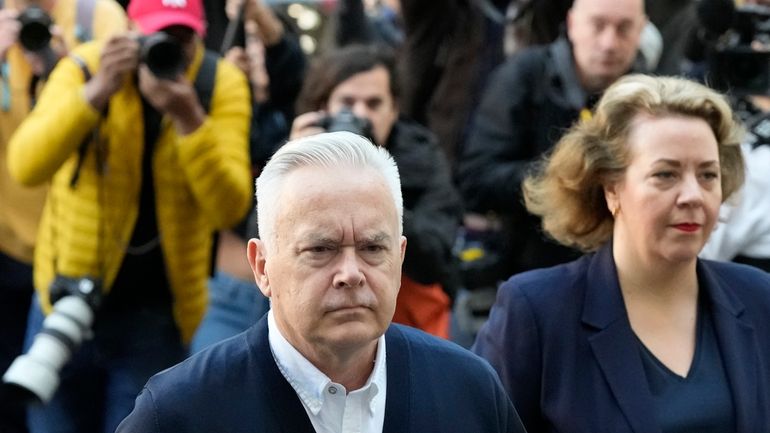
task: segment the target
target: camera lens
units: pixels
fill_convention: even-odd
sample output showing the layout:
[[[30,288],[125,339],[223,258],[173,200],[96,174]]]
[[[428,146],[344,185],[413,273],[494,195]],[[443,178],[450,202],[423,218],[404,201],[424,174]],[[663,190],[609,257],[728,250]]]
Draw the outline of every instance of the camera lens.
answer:
[[[18,20],[21,24],[19,39],[20,44],[28,51],[40,51],[49,46],[51,38],[50,28],[53,22],[49,15],[42,9],[36,6],[30,6],[19,14]]]
[[[344,107],[334,115],[323,120],[320,125],[328,132],[347,131],[366,137],[373,141],[372,127],[371,123],[368,119],[357,117],[350,108]]]
[[[28,352],[16,358],[2,377],[7,389],[20,401],[46,403],[51,399],[59,384],[59,372],[75,351],[88,336],[94,319],[94,313],[86,299],[80,296],[70,295],[62,298],[54,304],[52,313],[45,318],[42,329],[36,336]]]
[[[162,32],[158,32],[141,39],[140,57],[140,61],[146,64],[152,73],[159,78],[168,79],[175,79],[178,75],[184,71],[185,62],[181,44],[174,37]]]

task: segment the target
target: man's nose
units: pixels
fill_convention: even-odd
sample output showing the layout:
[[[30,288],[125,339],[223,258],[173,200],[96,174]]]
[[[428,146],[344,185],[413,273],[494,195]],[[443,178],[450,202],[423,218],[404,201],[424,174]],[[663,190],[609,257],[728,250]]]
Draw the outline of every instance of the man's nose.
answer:
[[[357,287],[363,284],[365,278],[363,273],[359,264],[356,248],[352,247],[343,248],[339,258],[337,271],[335,274],[333,283],[335,288]]]
[[[599,35],[599,42],[601,47],[606,50],[615,49],[619,45],[621,37],[617,29],[610,25],[606,25]]]
[[[369,109],[364,102],[356,102],[351,108],[351,110],[356,117],[369,119]]]

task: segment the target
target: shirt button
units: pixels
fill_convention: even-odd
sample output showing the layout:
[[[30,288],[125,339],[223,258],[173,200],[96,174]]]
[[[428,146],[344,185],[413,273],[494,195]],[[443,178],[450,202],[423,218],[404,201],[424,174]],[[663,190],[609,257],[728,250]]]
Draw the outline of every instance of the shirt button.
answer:
[[[333,395],[337,393],[337,391],[336,387],[332,386],[331,385],[328,389],[328,392]]]

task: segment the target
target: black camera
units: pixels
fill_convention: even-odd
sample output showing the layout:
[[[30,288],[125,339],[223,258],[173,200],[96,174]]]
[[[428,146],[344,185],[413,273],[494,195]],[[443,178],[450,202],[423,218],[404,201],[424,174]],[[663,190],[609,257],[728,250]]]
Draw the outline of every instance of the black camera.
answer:
[[[17,18],[21,25],[19,36],[19,42],[26,50],[34,52],[40,51],[48,47],[51,39],[51,33],[50,29],[53,24],[51,17],[42,9],[36,6],[30,6],[22,11]]]
[[[323,118],[318,125],[323,128],[328,132],[332,132],[345,131],[354,133],[365,137],[374,142],[371,123],[368,119],[357,117],[348,107],[344,107],[339,112],[334,115],[330,115]]]
[[[702,2],[707,6],[711,3],[713,10],[701,15],[708,32],[719,35],[708,48],[707,57],[710,85],[719,90],[728,92],[735,96],[760,95],[770,95],[770,8],[757,5],[746,5],[736,8],[729,2]]]
[[[170,35],[161,31],[145,36],[139,38],[140,48],[139,56],[140,62],[144,63],[155,76],[159,78],[172,80],[185,70],[185,59],[182,45],[177,39]]]
[[[17,357],[3,376],[3,381],[11,394],[15,395],[18,401],[44,403],[50,401],[60,382],[59,372],[83,342],[92,336],[91,327],[93,323],[96,310],[101,302],[102,294],[102,285],[100,280],[91,278],[71,278],[57,275],[51,285],[50,294],[54,311],[45,318],[41,331],[36,335],[32,345],[27,353]]]

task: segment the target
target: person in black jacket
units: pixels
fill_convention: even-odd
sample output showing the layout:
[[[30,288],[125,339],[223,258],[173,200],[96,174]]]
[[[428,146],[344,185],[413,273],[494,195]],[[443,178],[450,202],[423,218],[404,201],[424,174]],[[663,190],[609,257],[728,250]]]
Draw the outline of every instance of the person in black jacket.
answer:
[[[491,78],[475,117],[469,139],[459,164],[458,179],[468,210],[480,213],[494,213],[502,220],[507,239],[500,277],[527,270],[566,262],[577,256],[577,252],[547,240],[539,229],[539,220],[526,212],[521,200],[521,183],[533,161],[548,151],[570,125],[581,118],[591,117],[590,108],[604,89],[623,74],[636,69],[640,36],[646,21],[643,0],[576,0],[568,14],[565,37],[561,37],[551,44],[522,50],[497,69]]]
[[[443,337],[448,337],[450,298],[456,283],[451,249],[461,214],[460,196],[453,187],[446,158],[432,133],[415,122],[399,117],[398,99],[399,89],[392,54],[378,46],[353,45],[326,53],[311,66],[299,97],[296,112],[301,114],[293,121],[291,139],[315,134],[334,128],[344,116],[351,114],[360,122],[364,120],[371,124],[369,136],[375,144],[385,147],[393,156],[399,168],[404,198],[404,232],[411,246],[404,262],[404,274],[394,321],[409,324]]]

